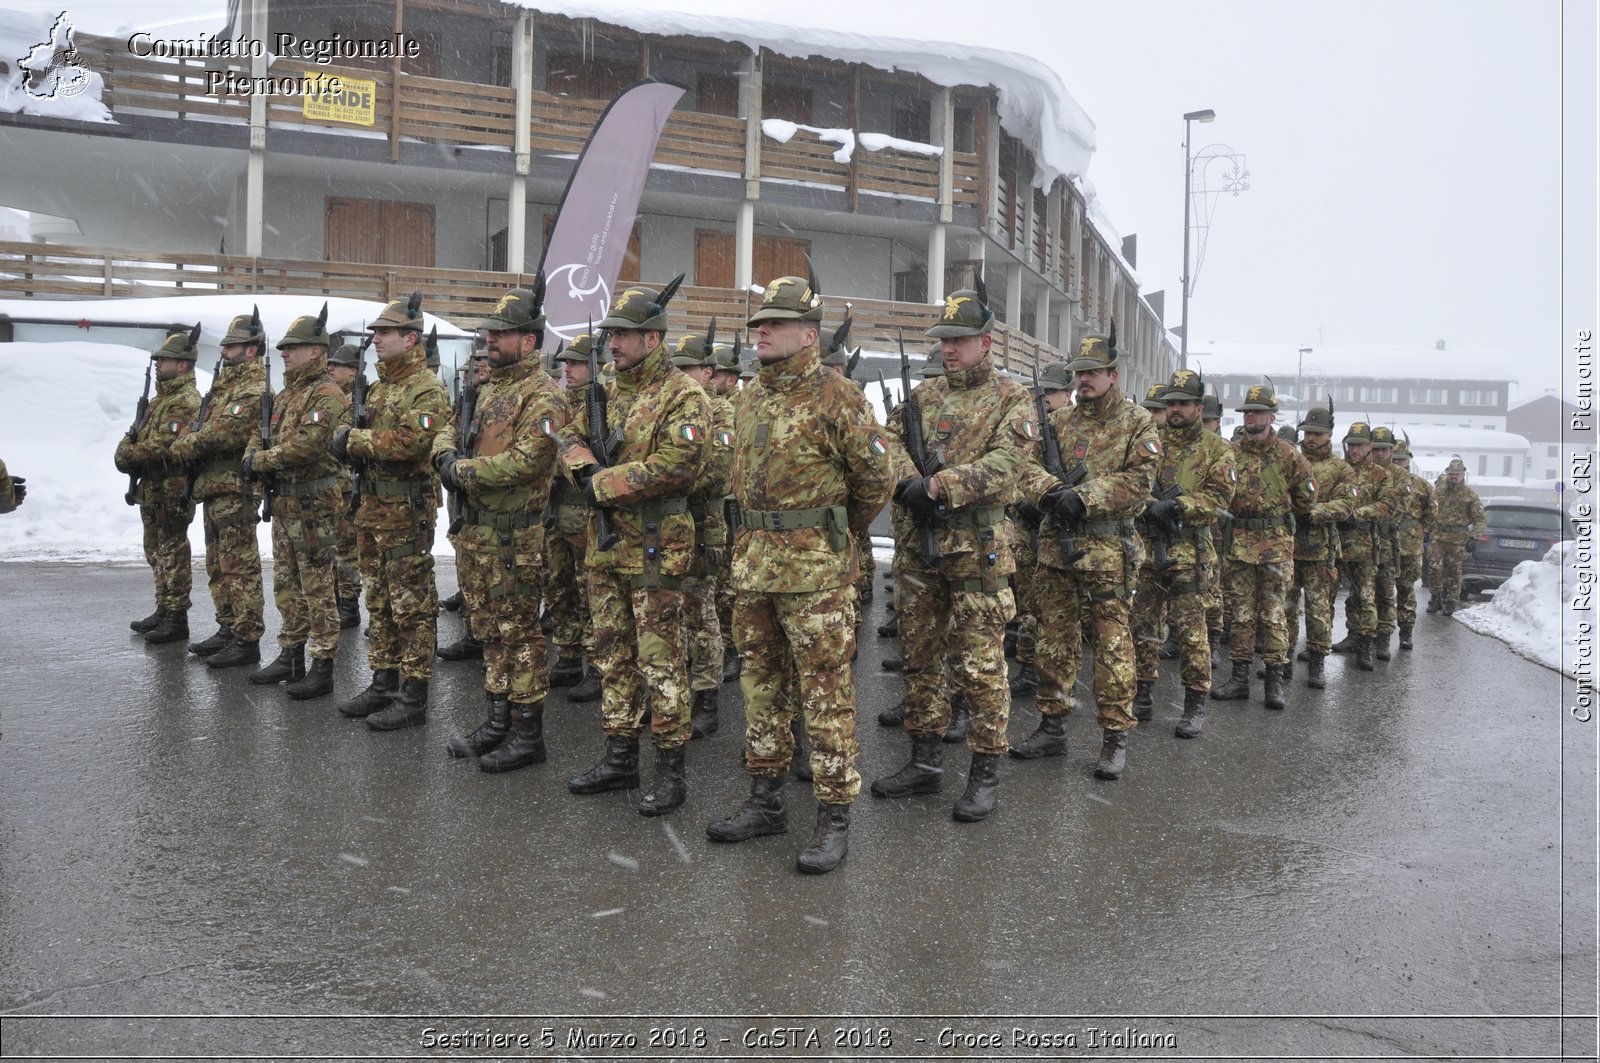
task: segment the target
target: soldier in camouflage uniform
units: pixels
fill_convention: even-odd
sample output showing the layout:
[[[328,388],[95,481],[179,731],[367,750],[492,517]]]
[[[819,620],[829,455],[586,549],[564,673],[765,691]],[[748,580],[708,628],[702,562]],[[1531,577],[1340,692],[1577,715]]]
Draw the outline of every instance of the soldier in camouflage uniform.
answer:
[[[152,356],[157,382],[156,392],[136,433],[132,428],[117,444],[114,461],[119,471],[137,478],[137,486],[129,498],[140,506],[145,557],[155,577],[156,612],[129,625],[150,643],[166,643],[188,638],[187,612],[191,603],[192,575],[188,528],[194,516],[194,504],[181,498],[187,480],[182,464],[171,456],[171,447],[198,413],[201,402],[194,380],[199,325],[189,332],[173,332]]]
[[[1464,556],[1475,548],[1475,540],[1486,529],[1486,518],[1482,502],[1474,491],[1466,485],[1466,466],[1459,457],[1453,457],[1433,492],[1434,507],[1430,565],[1431,585],[1428,612],[1436,612],[1441,605],[1445,616],[1452,615],[1461,595],[1461,568]]]
[[[1228,682],[1210,692],[1214,700],[1240,700],[1249,698],[1250,668],[1257,631],[1261,633],[1263,660],[1266,668],[1264,700],[1268,709],[1286,708],[1285,676],[1290,656],[1285,606],[1294,566],[1297,521],[1309,520],[1318,489],[1307,457],[1272,431],[1277,402],[1271,385],[1252,385],[1238,410],[1244,413],[1244,438],[1234,446],[1237,482],[1231,506],[1232,540],[1226,564],[1224,597],[1232,617],[1232,674]]]
[[[1216,669],[1220,664],[1220,649],[1222,644],[1225,619],[1222,590],[1222,573],[1231,544],[1231,514],[1226,511],[1220,513],[1213,531],[1213,537],[1220,563],[1212,567],[1206,598],[1206,622],[1211,655],[1211,668]],[[1201,422],[1203,430],[1221,437],[1221,402],[1214,389],[1204,395]]]
[[[1396,628],[1396,571],[1398,563],[1399,545],[1394,526],[1395,519],[1410,508],[1410,477],[1399,475],[1392,462],[1396,439],[1392,430],[1384,425],[1372,428],[1371,461],[1385,472],[1389,485],[1389,517],[1377,523],[1378,559],[1375,569],[1375,597],[1377,613],[1377,624],[1375,636],[1375,659],[1383,661],[1391,660],[1390,640]]]
[[[741,671],[740,659],[733,635],[732,613],[735,597],[732,581],[732,560],[731,537],[734,529],[732,519],[738,503],[730,491],[724,499],[724,522],[729,531],[730,541],[720,555],[721,566],[717,574],[717,608],[719,627],[724,633],[724,655],[721,679],[724,683],[737,680]],[[714,352],[711,394],[728,402],[730,410],[735,408],[740,389],[740,355],[743,345],[741,332],[734,344],[716,343]]]
[[[373,673],[369,687],[337,708],[344,717],[365,718],[370,729],[385,731],[424,725],[436,643],[438,601],[432,552],[438,509],[438,489],[429,462],[434,438],[449,422],[449,397],[439,379],[427,369],[420,298],[392,301],[371,325],[378,377],[368,396],[368,424],[340,430],[334,441],[334,455],[356,467],[361,479],[356,520],[358,549],[369,609],[369,663]]]
[[[172,458],[188,465],[195,477],[194,499],[202,502],[208,582],[220,630],[215,635],[189,646],[189,651],[217,670],[260,662],[259,640],[264,633],[264,597],[257,527],[258,496],[242,481],[241,460],[248,444],[259,439],[259,422],[266,375],[261,359],[266,338],[257,314],[235,316],[221,342],[223,366],[208,397],[205,419],[172,445]]]
[[[318,317],[299,316],[277,345],[284,363],[283,386],[273,403],[270,447],[255,435],[245,449],[241,468],[246,482],[270,476],[275,494],[272,511],[274,597],[283,623],[279,634],[280,656],[249,676],[250,682],[262,686],[287,681],[286,692],[291,699],[304,700],[332,693],[334,660],[340,631],[335,585],[335,551],[342,476],[330,449],[331,441],[348,416],[348,400],[326,372],[326,357],[332,341],[326,330],[327,304]],[[305,655],[309,646],[311,660],[308,668]]]
[[[553,622],[552,637],[558,654],[549,674],[551,688],[572,688],[567,697],[570,702],[589,702],[602,696],[599,672],[594,666],[593,633],[587,586],[586,563],[590,509],[581,490],[564,476],[554,476],[546,519],[547,607]],[[564,423],[574,419],[583,405],[585,389],[589,386],[587,359],[595,340],[589,333],[581,333],[555,357],[563,372]]]
[[[686,801],[685,748],[692,734],[681,584],[694,563],[694,526],[687,499],[708,458],[711,409],[702,388],[671,367],[663,341],[667,326],[666,303],[677,282],[663,291],[633,286],[620,293],[600,327],[610,330],[615,379],[606,386],[607,419],[612,451],[607,467],[601,467],[591,449],[588,410],[581,409],[563,432],[563,469],[597,510],[604,508],[617,541],[601,543],[598,517],[591,520],[587,562],[596,660],[602,676],[602,715],[607,748],[601,762],[568,782],[571,793],[590,794],[639,786],[639,738],[649,707],[657,755],[654,785],[637,807],[641,815],[654,816],[669,812]]]
[[[463,634],[455,643],[438,646],[437,657],[447,661],[480,660],[484,659],[484,642],[478,635],[478,625],[463,590],[459,585],[463,562],[462,549],[457,531],[447,528],[446,536],[455,553],[458,576],[458,591],[440,604],[447,611],[460,611],[463,624]],[[458,425],[463,418],[469,375],[471,384],[476,390],[475,402],[479,407],[488,404],[493,376],[488,351],[474,352],[461,373],[457,393],[452,409],[451,422]],[[545,590],[541,586],[541,598]]]
[[[1015,657],[1019,671],[1008,687],[1013,697],[1036,694],[1038,688],[1037,653],[1039,605],[1037,584],[1039,567],[1038,554],[1043,514],[1025,498],[1019,476],[1017,495],[1012,507],[1015,527],[1015,548],[1017,569],[1012,580],[1018,611]],[[1051,412],[1069,406],[1075,380],[1064,364],[1058,362],[1047,365],[1039,373],[1039,387],[1043,391],[1047,410]]]
[[[1137,725],[1131,711],[1135,685],[1135,659],[1129,614],[1140,556],[1133,534],[1133,517],[1148,496],[1162,458],[1158,432],[1147,411],[1127,400],[1119,385],[1118,352],[1113,335],[1085,337],[1067,369],[1076,373],[1077,403],[1053,410],[1050,420],[1068,476],[1082,466],[1085,478],[1074,488],[1044,465],[1042,446],[1034,448],[1023,474],[1025,496],[1046,515],[1039,538],[1038,597],[1040,611],[1038,657],[1040,722],[1036,731],[1011,754],[1025,759],[1066,754],[1065,721],[1073,709],[1085,621],[1093,628],[1095,642],[1093,687],[1102,739],[1095,775],[1102,780],[1118,780],[1125,769],[1127,732]]]
[[[861,562],[855,585],[858,614],[856,624],[860,623],[874,596],[874,583],[876,576],[876,564],[872,550],[871,537],[869,531],[865,538],[855,543],[856,553]],[[853,355],[844,341],[848,333],[850,323],[848,317],[835,336],[821,363],[830,370],[853,382],[851,372],[860,355],[859,349]],[[866,408],[871,413],[871,404],[867,401]]]
[[[707,834],[715,841],[734,842],[787,831],[784,780],[797,751],[791,727],[796,711],[803,711],[818,810],[813,838],[796,860],[800,871],[813,874],[833,871],[847,854],[850,808],[859,793],[852,660],[855,642],[853,580],[862,561],[855,546],[892,491],[895,463],[858,387],[820,365],[821,298],[807,279],[783,276],[767,284],[762,304],[749,321],[758,338],[759,377],[739,398],[733,486],[742,516],[735,540],[736,623],[746,660],[740,680],[746,703],[746,766],[752,778],[750,797],[732,817],[709,824]]]
[[[1210,534],[1218,511],[1230,506],[1235,486],[1235,465],[1232,449],[1216,435],[1204,431],[1200,424],[1205,383],[1198,372],[1180,368],[1156,397],[1163,403],[1165,422],[1159,430],[1163,459],[1156,476],[1155,491],[1168,493],[1174,484],[1182,492],[1175,498],[1151,501],[1144,512],[1144,522],[1165,546],[1167,566],[1158,564],[1156,541],[1141,565],[1132,616],[1138,674],[1133,716],[1141,721],[1153,718],[1153,687],[1158,674],[1159,626],[1167,616],[1169,603],[1179,643],[1180,674],[1185,693],[1182,718],[1175,730],[1176,737],[1189,739],[1202,735],[1211,675],[1204,612],[1210,569],[1220,564]]]
[[[447,752],[456,757],[479,757],[478,766],[488,773],[514,770],[546,759],[543,725],[544,700],[549,691],[548,654],[538,615],[544,564],[544,517],[556,461],[555,433],[566,423],[566,406],[559,389],[544,371],[538,353],[544,339],[543,276],[530,289],[509,290],[481,326],[488,338],[492,385],[480,392],[471,424],[445,427],[433,440],[434,463],[446,488],[458,493],[462,523],[457,535],[464,614],[471,618],[483,642],[487,719],[475,732],[447,742]]]
[[[1416,587],[1421,578],[1424,544],[1433,526],[1433,487],[1428,481],[1410,470],[1411,454],[1408,441],[1403,439],[1394,449],[1391,469],[1397,477],[1401,472],[1410,476],[1410,489],[1405,493],[1406,505],[1395,513],[1394,527],[1400,553],[1395,571],[1396,601],[1396,617],[1399,633],[1399,645],[1402,650],[1414,649],[1413,632],[1416,616]]]
[[[1374,669],[1377,623],[1376,590],[1377,568],[1381,558],[1379,525],[1390,517],[1390,488],[1387,470],[1379,466],[1371,457],[1371,428],[1364,422],[1353,422],[1344,439],[1346,458],[1355,471],[1358,491],[1357,505],[1349,520],[1340,523],[1341,549],[1341,570],[1350,587],[1345,604],[1347,638],[1334,646],[1335,652],[1356,651],[1358,668],[1366,672]]]
[[[1325,657],[1332,652],[1332,624],[1339,579],[1339,537],[1336,523],[1348,519],[1355,507],[1358,491],[1355,472],[1343,458],[1333,455],[1331,441],[1334,425],[1331,397],[1327,408],[1313,407],[1301,423],[1301,453],[1309,461],[1318,496],[1307,519],[1296,523],[1294,577],[1287,604],[1286,627],[1291,645],[1298,638],[1301,594],[1305,601],[1306,648],[1296,658],[1307,662],[1307,685],[1315,690],[1325,688]],[[1292,667],[1286,667],[1286,677],[1292,674]]]
[[[706,463],[689,496],[689,509],[695,525],[695,553],[691,569],[681,584],[690,672],[692,738],[704,737],[718,730],[719,694],[725,657],[723,640],[731,638],[731,631],[722,630],[716,609],[717,575],[723,566],[728,534],[723,502],[731,488],[734,413],[732,403],[709,392],[715,357],[715,317],[705,335],[682,336],[672,350],[671,364],[705,390],[711,411],[710,440]]]
[[[24,501],[26,494],[25,478],[9,474],[3,461],[0,461],[0,513],[14,512]]]
[[[951,810],[955,819],[966,822],[982,821],[996,808],[1000,758],[1006,753],[1010,700],[1003,647],[1004,629],[1016,609],[1008,578],[1015,570],[1011,525],[1004,508],[1016,495],[1019,471],[1037,434],[1026,389],[998,372],[991,357],[993,315],[979,291],[963,290],[947,295],[943,316],[927,333],[941,341],[944,374],[916,388],[927,468],[918,470],[905,443],[910,401],[903,401],[889,419],[901,470],[894,497],[909,518],[896,524],[898,559],[895,583],[906,689],[906,726],[912,746],[910,761],[896,773],[873,781],[872,794],[890,799],[942,789],[942,742],[951,721],[945,663],[953,659],[948,685],[967,700],[972,720],[966,740],[971,753],[966,790]]]
[[[341,629],[355,628],[360,624],[359,604],[362,588],[358,562],[352,500],[354,481],[350,470],[346,467],[341,473],[344,479],[341,489],[342,502],[337,521],[337,538],[335,550],[336,593]],[[364,374],[363,353],[355,344],[341,344],[328,357],[329,375],[344,393],[351,406],[344,423],[352,427],[354,388],[357,376]]]
[[[1149,386],[1139,404],[1143,408],[1150,413],[1152,421],[1158,430],[1165,425],[1167,405],[1161,396],[1169,389],[1167,384],[1157,383]]]

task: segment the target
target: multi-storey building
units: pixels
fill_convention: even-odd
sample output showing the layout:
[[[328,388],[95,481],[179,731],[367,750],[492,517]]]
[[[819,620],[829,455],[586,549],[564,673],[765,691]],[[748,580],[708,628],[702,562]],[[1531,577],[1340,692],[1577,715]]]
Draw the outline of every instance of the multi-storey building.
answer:
[[[1527,481],[1571,482],[1575,476],[1591,478],[1596,446],[1592,431],[1571,431],[1573,423],[1589,424],[1592,420],[1582,416],[1579,408],[1551,391],[1541,395],[1514,403],[1508,408],[1507,421],[1509,430],[1526,437],[1529,443],[1525,474]]]

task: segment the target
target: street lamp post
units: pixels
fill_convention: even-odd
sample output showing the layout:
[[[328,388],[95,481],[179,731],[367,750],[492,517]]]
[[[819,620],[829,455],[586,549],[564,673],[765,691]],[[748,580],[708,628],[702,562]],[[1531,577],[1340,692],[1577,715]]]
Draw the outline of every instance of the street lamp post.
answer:
[[[1297,374],[1296,381],[1296,396],[1299,409],[1299,415],[1303,421],[1308,407],[1304,394],[1302,381],[1304,359],[1307,354],[1312,353],[1312,348],[1308,347],[1298,348]]]
[[[1180,339],[1180,368],[1187,368],[1188,323],[1188,306],[1190,290],[1190,221],[1192,166],[1191,155],[1191,131],[1193,122],[1209,123],[1215,119],[1215,110],[1206,109],[1184,113],[1185,129],[1184,235],[1183,242],[1183,271],[1181,301],[1182,329]]]

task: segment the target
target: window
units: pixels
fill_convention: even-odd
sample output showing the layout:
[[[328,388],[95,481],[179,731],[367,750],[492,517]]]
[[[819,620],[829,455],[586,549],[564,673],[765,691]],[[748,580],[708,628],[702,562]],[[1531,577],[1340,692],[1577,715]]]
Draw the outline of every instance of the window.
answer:
[[[975,112],[972,106],[959,106],[954,106],[954,151],[966,153],[976,153],[977,147]]]
[[[1551,444],[1546,447],[1547,455],[1548,458],[1554,458],[1558,457],[1559,451],[1559,444]]]
[[[725,74],[701,72],[697,75],[696,90],[696,108],[698,112],[734,117],[738,116],[739,83],[737,77]]]
[[[1513,459],[1511,456],[1505,456],[1503,460],[1503,476],[1512,476]]]
[[[1359,401],[1378,403],[1395,403],[1397,399],[1397,387],[1362,387],[1360,391]]]
[[[1487,475],[1487,455],[1478,455],[1478,466],[1477,471],[1479,475]]]
[[[1444,404],[1447,400],[1447,393],[1445,388],[1412,388],[1410,401],[1417,404],[1427,404],[1431,405]]]
[[[1461,389],[1459,401],[1461,405],[1472,406],[1494,406],[1498,404],[1500,394],[1494,389]]]
[[[892,134],[895,138],[924,143],[929,142],[931,126],[931,102],[926,99],[908,101],[903,105],[894,107],[892,118]]]

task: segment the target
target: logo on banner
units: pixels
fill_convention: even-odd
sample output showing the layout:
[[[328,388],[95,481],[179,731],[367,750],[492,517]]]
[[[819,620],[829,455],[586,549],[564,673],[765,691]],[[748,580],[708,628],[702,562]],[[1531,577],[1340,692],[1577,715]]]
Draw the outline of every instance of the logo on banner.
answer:
[[[547,272],[546,307],[553,310],[551,294],[558,283],[566,285],[567,304],[560,308],[561,314],[571,316],[561,321],[548,320],[546,326],[546,331],[569,342],[575,337],[588,331],[591,321],[599,321],[605,316],[611,303],[611,291],[605,281],[591,265],[584,263],[566,263]]]

